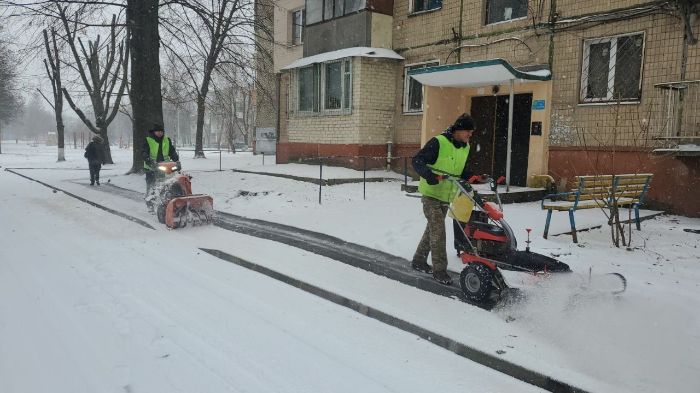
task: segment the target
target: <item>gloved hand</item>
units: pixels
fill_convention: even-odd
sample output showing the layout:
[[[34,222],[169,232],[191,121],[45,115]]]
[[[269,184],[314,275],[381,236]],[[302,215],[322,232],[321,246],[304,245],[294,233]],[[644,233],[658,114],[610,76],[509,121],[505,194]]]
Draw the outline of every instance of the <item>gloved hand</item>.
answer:
[[[482,183],[487,181],[490,175],[484,174],[481,175],[474,175],[469,178],[468,182],[472,184],[477,183]]]
[[[176,164],[178,168],[178,171],[181,171],[182,170],[182,166],[180,161],[176,161]]]
[[[154,165],[154,163],[152,159],[150,158],[145,159],[144,161],[148,166],[153,167]]]
[[[435,174],[431,173],[430,173],[428,177],[425,177],[426,182],[430,185],[436,185],[439,183],[439,179],[438,178]]]

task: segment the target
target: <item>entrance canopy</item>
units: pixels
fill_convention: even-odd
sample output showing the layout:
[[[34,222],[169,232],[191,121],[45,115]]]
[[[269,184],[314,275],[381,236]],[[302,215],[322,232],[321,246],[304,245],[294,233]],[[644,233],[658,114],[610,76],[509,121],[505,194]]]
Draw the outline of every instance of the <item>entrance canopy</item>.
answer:
[[[527,71],[517,69],[502,59],[492,59],[465,63],[444,65],[411,70],[407,74],[425,86],[462,88],[467,87],[476,87],[505,84],[512,80],[517,80],[521,82],[536,81],[546,81],[551,79],[551,72],[547,69],[543,68]]]

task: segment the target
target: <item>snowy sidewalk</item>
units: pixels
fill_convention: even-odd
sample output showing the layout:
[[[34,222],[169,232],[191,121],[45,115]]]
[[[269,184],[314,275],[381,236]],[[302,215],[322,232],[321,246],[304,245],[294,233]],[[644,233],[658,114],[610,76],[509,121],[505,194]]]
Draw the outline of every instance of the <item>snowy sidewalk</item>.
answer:
[[[667,215],[644,222],[641,231],[635,231],[631,251],[611,247],[606,227],[583,233],[577,246],[566,236],[556,236],[546,240],[537,235],[544,223],[544,214],[537,204],[506,205],[506,216],[518,235],[522,247],[526,227],[533,227],[533,250],[556,255],[576,271],[620,271],[628,277],[630,287],[620,300],[593,304],[567,303],[566,288],[534,286],[528,275],[508,276],[511,285],[531,287],[535,296],[533,302],[504,314],[490,313],[411,288],[307,252],[220,230],[197,230],[184,233],[156,229],[171,241],[186,238],[198,247],[216,248],[339,293],[487,351],[505,351],[504,358],[557,376],[591,391],[647,392],[666,391],[689,391],[699,384],[700,354],[686,349],[700,346],[700,321],[695,311],[700,307],[700,260],[696,254],[700,236],[683,229],[700,229],[700,220]],[[210,171],[219,161],[184,159],[185,170],[192,169],[194,191],[214,194],[216,208],[233,214],[291,225],[330,235],[409,259],[426,223],[420,211],[420,201],[397,191],[396,184],[368,183],[368,201],[363,201],[361,187],[345,185],[324,188],[323,205],[317,204],[317,187],[284,179],[272,180],[267,176]],[[76,154],[65,163],[54,163],[55,156],[27,150],[0,155],[0,166],[52,167],[61,169],[23,171],[76,192],[154,222],[154,218],[139,212],[144,206],[73,182],[86,182],[85,162]],[[115,184],[142,191],[144,185],[142,177],[121,175],[128,167],[129,151],[121,155],[122,164],[103,174]],[[241,154],[223,161],[229,169],[252,167]],[[604,217],[576,215],[579,222],[604,223]],[[554,217],[553,227],[558,224],[566,231],[569,221]],[[461,266],[455,256],[451,256],[450,268],[458,272]],[[458,380],[457,373],[446,378]]]

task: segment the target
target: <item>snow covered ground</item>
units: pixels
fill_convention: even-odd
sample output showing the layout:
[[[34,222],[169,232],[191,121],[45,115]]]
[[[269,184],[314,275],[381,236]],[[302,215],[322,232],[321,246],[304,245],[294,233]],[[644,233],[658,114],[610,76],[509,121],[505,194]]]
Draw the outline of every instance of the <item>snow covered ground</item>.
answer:
[[[539,391],[533,387],[473,363],[405,333],[199,251],[198,246],[218,249],[333,291],[487,352],[593,392],[694,391],[700,384],[700,278],[699,235],[683,229],[700,229],[700,220],[668,215],[645,221],[629,249],[613,248],[603,214],[594,210],[577,212],[578,227],[604,225],[580,234],[578,246],[566,235],[541,238],[545,214],[536,203],[506,205],[505,213],[524,247],[525,228],[533,228],[533,250],[557,256],[582,275],[542,282],[528,275],[507,273],[510,285],[527,288],[529,302],[495,312],[487,312],[452,299],[439,297],[305,251],[212,227],[169,232],[146,213],[143,204],[87,186],[89,175],[80,149],[66,148],[67,162],[55,163],[55,148],[4,142],[0,165],[50,184],[150,222],[157,230],[150,230],[5,171],[0,172],[0,392],[18,392],[322,391]],[[273,165],[274,159],[245,153],[223,154],[220,172],[217,153],[199,161],[182,152],[183,167],[193,175],[193,190],[212,195],[217,210],[317,231],[410,259],[425,225],[419,200],[400,191],[400,181],[368,184],[364,201],[362,183],[323,187],[319,206],[317,185],[275,177],[236,173],[229,168],[317,177],[319,167],[299,164]],[[592,268],[593,272],[618,271],[628,277],[628,290],[622,297],[572,298],[572,287]],[[141,191],[146,187],[142,176],[124,175],[130,165],[131,151],[113,149],[115,164],[102,170],[102,182]],[[323,167],[324,179],[362,177],[361,171]],[[569,230],[565,214],[555,214],[550,234]],[[370,171],[367,177],[403,177],[381,171]],[[451,254],[450,269],[458,273],[462,264]]]

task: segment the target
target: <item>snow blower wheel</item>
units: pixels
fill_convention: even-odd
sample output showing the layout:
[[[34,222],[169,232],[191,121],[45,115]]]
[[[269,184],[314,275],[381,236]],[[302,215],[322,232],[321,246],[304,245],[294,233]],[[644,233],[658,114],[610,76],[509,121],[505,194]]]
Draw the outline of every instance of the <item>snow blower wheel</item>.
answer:
[[[462,271],[460,275],[460,286],[464,295],[470,300],[476,302],[485,302],[490,296],[493,289],[493,284],[494,274],[492,270],[486,266],[480,263],[470,263]]]
[[[159,205],[156,212],[158,221],[159,223],[164,224],[165,222],[165,205]]]

